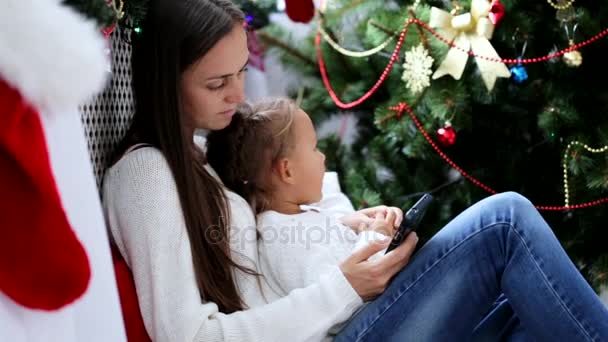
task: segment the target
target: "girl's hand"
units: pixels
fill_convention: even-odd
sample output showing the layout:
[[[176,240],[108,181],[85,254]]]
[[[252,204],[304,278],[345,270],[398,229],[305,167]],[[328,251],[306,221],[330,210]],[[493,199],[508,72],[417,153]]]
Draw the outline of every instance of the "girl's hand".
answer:
[[[339,219],[341,223],[349,227],[356,232],[359,233],[364,230],[368,229],[374,220],[373,218],[368,216],[360,210],[343,216]]]
[[[356,232],[359,233],[364,230],[370,229],[371,224],[373,223],[379,213],[387,217],[392,214],[395,218],[393,223],[395,227],[398,227],[401,223],[403,219],[403,214],[402,210],[396,207],[380,206],[370,208],[366,208],[344,216],[340,220],[342,223],[348,226]]]
[[[394,275],[402,269],[408,263],[418,241],[417,233],[411,232],[400,246],[378,259],[371,261],[366,260],[371,256],[387,247],[391,240],[388,236],[384,241],[376,241],[372,242],[365,247],[355,252],[344,261],[340,266],[342,272],[353,288],[364,301],[368,301],[373,299],[384,292]]]
[[[399,226],[396,223],[396,219],[397,219],[395,211],[388,211],[386,216],[381,212],[377,213],[375,218],[371,224],[367,229],[372,230],[385,235],[392,237],[396,232]]]

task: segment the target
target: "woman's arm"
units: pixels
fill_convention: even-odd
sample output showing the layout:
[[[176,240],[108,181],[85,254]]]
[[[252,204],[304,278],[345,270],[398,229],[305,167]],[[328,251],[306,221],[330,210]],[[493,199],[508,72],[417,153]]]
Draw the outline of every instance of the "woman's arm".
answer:
[[[143,148],[130,153],[108,171],[104,183],[104,207],[113,238],[133,273],[141,311],[147,331],[155,341],[247,341],[320,340],[327,329],[341,319],[345,312],[353,312],[361,300],[342,272],[338,270],[322,278],[317,284],[292,292],[287,296],[272,303],[249,310],[228,314],[220,313],[215,303],[202,303],[198,291],[192,266],[190,246],[176,189],[168,164],[160,152],[152,148]]]

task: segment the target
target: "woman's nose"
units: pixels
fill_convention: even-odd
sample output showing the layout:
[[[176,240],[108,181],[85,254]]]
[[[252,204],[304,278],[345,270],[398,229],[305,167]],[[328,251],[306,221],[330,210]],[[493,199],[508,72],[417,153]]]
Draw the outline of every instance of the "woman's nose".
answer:
[[[228,103],[240,103],[244,101],[245,100],[244,87],[244,82],[241,80],[237,80],[236,82],[232,82],[228,92],[226,94],[226,98],[225,98]]]

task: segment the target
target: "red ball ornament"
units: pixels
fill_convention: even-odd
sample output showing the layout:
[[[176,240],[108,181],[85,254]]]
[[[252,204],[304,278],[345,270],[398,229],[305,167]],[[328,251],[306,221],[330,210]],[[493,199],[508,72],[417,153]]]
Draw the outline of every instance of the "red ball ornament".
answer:
[[[315,9],[313,0],[285,0],[286,8],[286,12],[288,16],[292,21],[296,22],[307,23],[311,21],[315,13]]]
[[[455,130],[448,121],[444,125],[444,127],[440,128],[436,131],[437,137],[438,142],[444,147],[448,147],[452,146],[455,142],[457,135]]]
[[[492,22],[492,24],[496,25],[500,22],[503,17],[505,13],[505,9],[503,4],[502,4],[500,0],[492,0],[491,5],[490,12],[488,16],[490,21]]]
[[[110,26],[101,29],[101,31],[102,33],[106,39],[109,39],[110,36],[115,29],[117,24],[115,20]],[[107,5],[112,8],[114,8],[112,2],[112,0],[106,0]]]
[[[101,31],[102,33],[106,39],[109,39],[111,35],[114,31],[117,25],[117,24],[115,21],[114,23],[109,26],[110,27],[102,28]]]

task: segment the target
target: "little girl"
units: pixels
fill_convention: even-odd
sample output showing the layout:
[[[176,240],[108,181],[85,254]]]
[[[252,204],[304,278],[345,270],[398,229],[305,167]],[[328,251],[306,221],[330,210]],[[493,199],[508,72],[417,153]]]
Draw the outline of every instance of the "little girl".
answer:
[[[341,216],[337,212],[321,210],[313,204],[321,200],[323,178],[325,171],[325,155],[316,148],[317,140],[313,125],[308,115],[288,99],[279,98],[241,105],[228,128],[210,133],[207,138],[207,156],[209,164],[214,168],[226,186],[247,200],[257,215],[257,228],[260,239],[259,248],[261,272],[272,287],[282,296],[297,288],[302,288],[318,281],[329,268],[336,267],[347,257],[371,240],[390,238],[402,220],[402,211],[397,208],[384,206],[366,209]],[[381,257],[384,251],[375,254],[371,259]],[[348,201],[344,195],[343,200]]]

